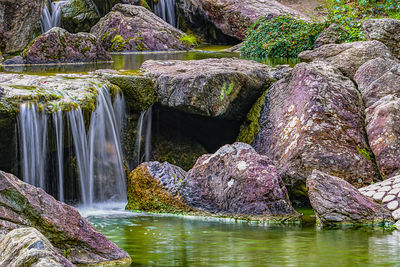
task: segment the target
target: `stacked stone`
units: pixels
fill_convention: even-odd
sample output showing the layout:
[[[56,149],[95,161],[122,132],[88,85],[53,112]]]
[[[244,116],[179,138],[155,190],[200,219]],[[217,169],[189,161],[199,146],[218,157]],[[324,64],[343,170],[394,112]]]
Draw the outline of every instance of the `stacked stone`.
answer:
[[[396,220],[400,220],[400,193],[399,195],[400,189],[400,175],[381,182],[359,189],[360,192],[365,196],[373,198],[374,200],[383,204],[385,208],[389,209],[392,213],[393,218]]]

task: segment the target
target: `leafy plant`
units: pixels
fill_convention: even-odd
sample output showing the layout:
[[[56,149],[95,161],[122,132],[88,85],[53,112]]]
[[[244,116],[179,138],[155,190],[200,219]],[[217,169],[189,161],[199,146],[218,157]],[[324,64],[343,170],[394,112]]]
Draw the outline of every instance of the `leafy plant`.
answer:
[[[192,34],[185,34],[187,35],[183,35],[180,37],[180,41],[185,45],[189,47],[193,47],[198,46],[198,41],[197,37]]]
[[[225,97],[231,94],[233,90],[234,86],[234,82],[229,84],[228,88],[226,87],[226,83],[224,83],[223,87],[222,87],[220,96],[220,100],[223,101]]]

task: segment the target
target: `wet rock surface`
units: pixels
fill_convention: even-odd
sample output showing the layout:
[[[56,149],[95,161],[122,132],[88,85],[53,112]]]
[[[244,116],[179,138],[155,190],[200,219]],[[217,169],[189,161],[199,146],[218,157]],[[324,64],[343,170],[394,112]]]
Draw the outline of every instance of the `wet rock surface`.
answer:
[[[129,210],[134,210],[164,212],[175,212],[190,211],[191,209],[182,198],[181,191],[182,184],[186,176],[186,172],[180,168],[166,162],[162,163],[156,162],[148,162],[140,165],[134,170],[131,173],[128,178],[128,203],[126,208]]]
[[[310,202],[316,213],[319,224],[328,226],[330,225],[345,224],[358,225],[367,224],[371,225],[385,223],[392,223],[393,221],[390,211],[382,207],[382,206],[371,199],[363,195],[353,186],[341,178],[329,175],[320,171],[314,170],[307,180],[307,185],[309,193]]]
[[[339,69],[343,74],[352,79],[359,68],[368,61],[377,58],[396,59],[386,45],[378,41],[361,41],[359,42],[336,44],[330,44],[324,45],[314,50],[308,50],[300,53],[298,57],[304,62],[321,61],[319,60],[325,61]]]
[[[75,264],[84,264],[88,265],[95,264],[130,263],[130,258],[128,254],[106,239],[106,237],[93,228],[79,213],[76,209],[63,203],[57,201],[41,189],[32,186],[21,181],[13,175],[2,172],[0,172],[0,234],[4,234],[16,229],[27,227],[34,227],[44,235],[53,245],[59,251],[66,255],[68,260]]]
[[[259,121],[260,131],[253,145],[257,152],[271,157],[277,167],[279,173],[290,191],[292,199],[304,201],[307,196],[305,182],[314,169],[318,169],[332,175],[340,176],[358,188],[369,184],[380,177],[372,158],[364,132],[364,108],[360,94],[352,81],[341,74],[339,70],[325,62],[303,63],[297,64],[290,75],[271,86],[266,96]]]
[[[33,42],[24,52],[24,59],[27,64],[65,63],[85,62],[106,61],[110,61],[111,57],[108,52],[104,50],[97,38],[93,35],[88,33],[82,33],[72,34],[61,28],[56,27],[36,38]]]
[[[388,178],[400,174],[400,85],[400,64],[391,60],[378,59],[367,62],[359,69],[355,77],[363,96],[364,101],[366,105],[366,129],[370,146],[374,154],[380,171],[383,177]]]
[[[189,171],[183,184],[183,195],[187,203],[194,208],[213,213],[231,215],[270,217],[286,218],[298,215],[292,207],[287,194],[287,191],[272,162],[268,157],[260,155],[249,145],[242,143],[236,143],[232,145],[225,145],[212,155],[208,154],[199,158],[194,167]]]
[[[143,63],[142,68],[154,81],[156,90],[157,100],[161,105],[189,113],[212,117],[221,117],[239,120],[243,118],[254,102],[265,90],[270,83],[268,71],[270,67],[253,61],[225,58],[221,59],[212,59],[185,61],[174,60],[168,61],[156,61],[150,60]]]
[[[93,26],[100,20],[100,15],[96,5],[90,0],[71,0],[67,2],[62,6],[62,16],[63,28],[72,33],[85,32],[89,32],[92,26]]]
[[[179,40],[186,35],[183,32],[175,28],[144,7],[125,4],[118,4],[113,7],[113,10],[104,17],[91,29],[91,33],[99,38],[106,50],[115,52],[128,51],[151,51],[186,50],[190,49]]]
[[[392,52],[397,58],[400,58],[400,20],[393,19],[389,18],[385,18],[381,19],[369,19],[364,22],[362,26],[364,35],[366,36],[368,40],[376,40],[381,42],[385,44]]]
[[[21,229],[16,229],[10,232],[2,239],[0,239],[0,266],[21,266],[44,267],[71,267],[75,266],[63,256],[59,254],[47,238],[34,228],[19,228]]]

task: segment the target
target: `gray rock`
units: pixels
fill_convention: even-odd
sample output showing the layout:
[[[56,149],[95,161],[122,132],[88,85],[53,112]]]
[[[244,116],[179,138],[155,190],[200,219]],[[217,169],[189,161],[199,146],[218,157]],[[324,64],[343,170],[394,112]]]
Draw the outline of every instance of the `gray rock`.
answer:
[[[368,40],[375,40],[380,41],[386,45],[392,52],[397,58],[400,58],[400,20],[393,19],[389,18],[384,18],[382,19],[370,19],[366,20],[363,24],[363,32],[365,36],[366,36]]]
[[[282,218],[296,217],[297,213],[292,207],[285,187],[272,162],[268,157],[260,155],[248,144],[240,143],[236,143],[232,145],[225,145],[212,155],[208,154],[199,158],[194,167],[189,171],[183,184],[183,195],[188,204],[194,208],[214,213],[238,216],[256,216],[271,218],[275,217]]]
[[[164,106],[180,110],[189,113],[213,117],[221,117],[239,120],[243,118],[254,102],[265,90],[270,84],[268,74],[270,67],[253,61],[225,58],[221,59],[212,59],[185,61],[156,61],[150,60],[143,63],[142,68],[149,76],[153,78],[156,88],[157,101]]]
[[[180,39],[186,35],[183,32],[175,28],[155,15],[155,14],[143,7],[125,4],[118,4],[113,7],[113,10],[104,17],[91,29],[91,33],[98,37],[98,39],[102,41],[102,45],[109,51],[117,52],[126,51],[151,51],[186,50],[190,49]]]
[[[305,181],[314,169],[318,169],[327,173],[341,177],[357,187],[368,185],[380,177],[375,164],[371,159],[364,131],[364,108],[360,94],[352,81],[346,77],[337,69],[325,62],[317,61],[309,64],[305,63],[297,64],[290,75],[274,84],[268,91],[259,121],[260,131],[253,145],[258,153],[270,156],[275,163],[281,176],[291,193],[292,199],[306,201]]]
[[[325,30],[319,35],[315,42],[315,48],[318,48],[324,45],[329,44],[338,44],[343,42],[342,37],[341,37],[346,31],[344,28],[336,24],[332,24]]]
[[[395,59],[395,58],[388,48],[382,43],[378,41],[362,41],[358,42],[337,44],[332,44],[324,45],[314,50],[303,51],[298,57],[303,61],[308,62],[323,60],[331,64],[343,72],[349,78],[353,79],[356,72],[357,72],[358,68],[368,61],[376,58]]]
[[[15,57],[8,59],[3,62],[3,65],[21,65],[25,64],[25,61],[23,57],[21,56],[15,56]]]
[[[332,176],[322,172],[314,170],[307,180],[307,185],[309,192],[309,196],[311,204],[316,213],[318,224],[329,226],[332,225],[344,225],[348,224],[353,225],[360,225],[367,224],[372,225],[384,223],[392,223],[394,222],[390,212],[371,199],[363,195],[354,187],[343,179],[338,177]]]
[[[18,267],[19,266],[46,267],[71,267],[75,266],[63,256],[58,253],[47,238],[34,228],[21,228],[9,232],[4,238],[0,240],[0,266]]]

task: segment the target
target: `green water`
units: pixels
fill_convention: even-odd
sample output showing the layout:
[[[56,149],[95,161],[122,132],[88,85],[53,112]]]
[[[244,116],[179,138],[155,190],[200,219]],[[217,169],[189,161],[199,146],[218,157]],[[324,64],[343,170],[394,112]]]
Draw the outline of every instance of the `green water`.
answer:
[[[199,220],[176,217],[133,214],[123,216],[119,215],[111,216],[89,217],[89,221],[102,233],[131,255],[133,262],[132,266],[400,266],[400,231],[390,231],[382,228],[368,229],[317,230],[312,226],[307,227],[295,226],[269,226],[249,225],[245,223],[231,223]]]

